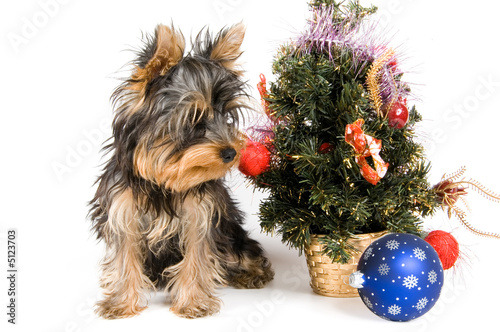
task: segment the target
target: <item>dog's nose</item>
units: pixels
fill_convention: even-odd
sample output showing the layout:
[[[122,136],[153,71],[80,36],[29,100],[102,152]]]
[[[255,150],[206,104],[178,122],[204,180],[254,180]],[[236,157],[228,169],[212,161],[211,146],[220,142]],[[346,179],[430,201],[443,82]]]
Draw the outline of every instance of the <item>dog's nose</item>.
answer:
[[[228,163],[234,160],[234,156],[235,157],[237,153],[236,153],[235,149],[231,148],[227,148],[223,150],[221,150],[220,155],[224,163]]]

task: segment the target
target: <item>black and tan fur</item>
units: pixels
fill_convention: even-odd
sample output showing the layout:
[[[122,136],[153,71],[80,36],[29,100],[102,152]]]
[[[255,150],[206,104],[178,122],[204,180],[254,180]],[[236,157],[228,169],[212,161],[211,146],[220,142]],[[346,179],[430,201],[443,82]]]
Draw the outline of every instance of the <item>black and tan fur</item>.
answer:
[[[113,96],[116,108],[113,124],[113,136],[105,149],[110,156],[98,181],[98,188],[91,204],[90,216],[98,237],[106,242],[106,251],[102,266],[101,286],[104,290],[104,299],[98,303],[97,313],[106,318],[118,318],[136,315],[146,307],[149,291],[163,288],[170,292],[173,312],[180,316],[192,318],[218,313],[220,301],[215,295],[216,287],[226,285],[241,288],[261,288],[273,278],[273,271],[259,244],[250,238],[242,226],[242,212],[238,209],[221,178],[238,163],[244,140],[237,127],[243,110],[249,108],[247,96],[236,61],[241,53],[240,48],[244,35],[244,26],[239,24],[218,33],[213,40],[208,32],[199,34],[190,53],[184,56],[185,38],[172,27],[159,25],[153,36],[148,37],[135,62],[132,76],[118,87]]]

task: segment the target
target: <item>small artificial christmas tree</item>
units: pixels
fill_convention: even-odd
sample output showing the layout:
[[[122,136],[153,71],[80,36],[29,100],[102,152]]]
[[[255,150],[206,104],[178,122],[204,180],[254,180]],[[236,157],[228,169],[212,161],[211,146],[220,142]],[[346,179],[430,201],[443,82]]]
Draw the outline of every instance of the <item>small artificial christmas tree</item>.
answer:
[[[263,93],[270,123],[266,131],[260,131],[260,137],[249,135],[271,151],[271,162],[266,172],[248,178],[254,185],[267,191],[269,195],[260,205],[261,226],[266,232],[282,234],[283,242],[302,250],[312,234],[325,234],[321,239],[326,253],[334,262],[346,263],[356,249],[346,241],[359,234],[387,230],[391,232],[419,234],[423,217],[432,214],[439,205],[434,188],[426,181],[431,166],[424,158],[424,148],[415,140],[415,126],[422,118],[413,105],[408,111],[407,100],[411,93],[409,85],[404,82],[396,53],[374,33],[374,25],[365,19],[377,8],[364,8],[356,0],[344,5],[331,0],[316,0],[311,3],[312,17],[305,32],[297,39],[280,48],[273,65],[276,81]]]

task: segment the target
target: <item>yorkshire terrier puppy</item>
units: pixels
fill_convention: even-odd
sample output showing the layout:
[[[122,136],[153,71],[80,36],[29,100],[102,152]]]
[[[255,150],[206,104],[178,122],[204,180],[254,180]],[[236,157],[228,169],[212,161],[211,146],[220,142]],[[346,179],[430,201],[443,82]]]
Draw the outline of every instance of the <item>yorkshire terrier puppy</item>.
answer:
[[[146,38],[144,47],[138,54],[131,77],[122,83],[114,92],[115,116],[113,122],[113,135],[105,149],[110,157],[97,181],[98,187],[89,214],[98,238],[105,241],[106,251],[102,266],[101,286],[104,290],[104,299],[97,304],[97,312],[103,317],[112,319],[133,316],[145,309],[149,291],[163,288],[170,292],[172,302],[171,311],[182,317],[193,318],[214,314],[219,311],[221,301],[214,296],[217,286],[232,286],[238,288],[261,288],[271,280],[274,274],[261,246],[242,228],[243,215],[231,197],[222,179],[231,168],[238,164],[244,140],[237,126],[243,110],[251,107],[236,61],[241,54],[240,48],[246,31],[241,23],[221,31],[213,39],[208,31],[198,34],[190,53],[184,56],[185,41],[183,35],[172,27],[158,25],[155,34]]]

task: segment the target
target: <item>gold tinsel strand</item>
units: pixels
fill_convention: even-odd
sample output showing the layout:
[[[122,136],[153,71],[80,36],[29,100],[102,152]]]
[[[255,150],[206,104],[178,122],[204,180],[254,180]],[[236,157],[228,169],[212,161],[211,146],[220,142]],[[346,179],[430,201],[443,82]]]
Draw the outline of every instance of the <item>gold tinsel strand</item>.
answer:
[[[387,62],[394,56],[395,52],[393,49],[389,49],[385,52],[373,62],[370,68],[367,73],[367,85],[369,94],[371,99],[374,104],[376,112],[380,117],[382,114],[382,100],[380,96],[380,91],[378,81],[379,77],[379,73],[385,63]]]
[[[442,209],[448,209],[447,214],[450,219],[453,213],[465,228],[477,235],[485,237],[500,239],[500,234],[482,231],[474,227],[466,220],[467,216],[466,212],[456,206],[456,202],[461,201],[466,207],[469,210],[468,204],[462,196],[466,195],[468,193],[464,189],[472,189],[484,197],[496,203],[500,203],[500,195],[499,195],[488,189],[474,179],[464,180],[463,176],[466,170],[466,167],[461,167],[458,171],[448,175],[447,174],[443,175],[441,182],[438,184],[436,193],[442,197]]]

